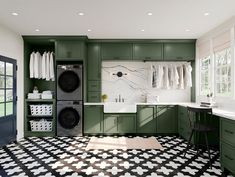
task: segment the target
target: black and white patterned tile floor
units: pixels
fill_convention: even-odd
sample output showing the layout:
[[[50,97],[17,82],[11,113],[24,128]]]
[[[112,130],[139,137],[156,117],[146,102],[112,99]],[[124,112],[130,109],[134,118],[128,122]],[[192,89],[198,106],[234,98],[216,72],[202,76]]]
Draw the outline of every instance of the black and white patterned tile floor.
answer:
[[[23,139],[17,143],[10,144],[0,149],[0,177],[10,176],[25,177],[53,177],[61,176],[64,177],[108,177],[112,176],[121,177],[163,177],[167,176],[174,177],[181,177],[202,176],[206,177],[215,176],[221,176],[222,172],[220,168],[219,157],[219,151],[212,151],[212,168],[210,170],[208,158],[199,156],[192,148],[184,158],[184,150],[186,147],[186,141],[176,136],[158,136],[157,139],[165,149],[163,150],[95,150],[85,151],[85,147],[89,141],[90,137],[50,137],[40,138],[34,137]],[[205,151],[201,153],[207,154]]]

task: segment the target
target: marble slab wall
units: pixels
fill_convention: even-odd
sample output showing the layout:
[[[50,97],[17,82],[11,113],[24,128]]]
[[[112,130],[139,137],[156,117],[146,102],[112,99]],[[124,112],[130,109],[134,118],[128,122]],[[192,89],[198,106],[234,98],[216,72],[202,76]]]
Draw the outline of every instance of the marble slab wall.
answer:
[[[149,75],[150,67],[154,62],[117,62],[112,61],[108,62],[102,62],[102,94],[106,94],[108,97],[107,102],[115,102],[119,95],[123,98],[125,102],[129,103],[144,102],[154,102],[158,97],[160,102],[189,102],[190,100],[191,89],[188,87],[184,89],[161,89],[151,88],[151,83]],[[166,63],[162,62],[158,62],[158,64],[166,64]],[[122,72],[122,77],[117,76]],[[168,65],[171,62],[167,62]]]

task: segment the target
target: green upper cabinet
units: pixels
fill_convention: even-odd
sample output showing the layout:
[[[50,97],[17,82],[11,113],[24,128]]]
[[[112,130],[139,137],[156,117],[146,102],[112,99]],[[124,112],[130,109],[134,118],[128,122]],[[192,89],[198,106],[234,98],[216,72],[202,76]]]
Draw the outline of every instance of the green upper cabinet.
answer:
[[[102,43],[101,46],[101,59],[104,60],[132,60],[132,44],[128,43]]]
[[[169,60],[176,61],[186,61],[195,60],[195,43],[176,43],[171,42],[173,43],[164,43],[164,59],[165,61]]]
[[[98,44],[93,43],[89,43],[88,46],[88,50],[87,67],[87,74],[88,80],[93,81],[97,81],[101,80],[101,62],[100,49],[100,45]]]
[[[137,133],[156,133],[156,127],[155,110],[155,106],[137,106]]]
[[[84,108],[84,133],[94,134],[103,133],[103,106],[93,105],[85,105]]]
[[[163,44],[161,43],[138,43],[133,45],[133,59],[136,60],[157,60],[163,60]]]
[[[86,56],[85,54],[86,52],[85,46],[85,42],[77,40],[72,40],[66,39],[67,40],[62,39],[64,40],[57,40],[56,43],[55,52],[56,60],[72,60],[77,61],[84,60]]]
[[[178,124],[177,119],[177,111],[176,106],[157,106],[157,133],[176,133],[178,132],[177,127]]]

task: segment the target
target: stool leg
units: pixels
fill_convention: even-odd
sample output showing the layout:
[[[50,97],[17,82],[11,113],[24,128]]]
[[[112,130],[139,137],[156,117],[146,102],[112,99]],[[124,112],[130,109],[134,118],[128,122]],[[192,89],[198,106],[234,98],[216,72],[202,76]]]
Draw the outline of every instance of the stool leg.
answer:
[[[192,130],[190,136],[189,140],[187,144],[187,146],[185,150],[184,156],[184,158],[186,154],[188,149],[189,149],[190,143],[191,145],[191,140],[194,133],[194,130]]]
[[[211,158],[209,146],[208,141],[208,134],[209,133],[205,132],[205,136],[206,144],[208,152],[209,158],[210,167],[212,170]]]

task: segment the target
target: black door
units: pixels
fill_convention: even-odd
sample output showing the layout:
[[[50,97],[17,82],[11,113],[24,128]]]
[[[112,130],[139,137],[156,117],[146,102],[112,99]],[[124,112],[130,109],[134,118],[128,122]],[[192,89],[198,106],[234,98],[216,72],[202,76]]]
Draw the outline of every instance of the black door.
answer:
[[[2,146],[8,143],[16,140],[16,132],[17,134],[16,127],[16,60],[11,59],[3,56],[0,56],[0,146]]]

